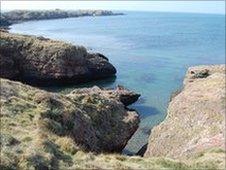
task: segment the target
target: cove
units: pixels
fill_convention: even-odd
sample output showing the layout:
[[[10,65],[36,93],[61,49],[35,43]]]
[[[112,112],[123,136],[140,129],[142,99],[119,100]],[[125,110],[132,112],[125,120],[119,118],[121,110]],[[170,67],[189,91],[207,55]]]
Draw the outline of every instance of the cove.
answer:
[[[136,109],[140,114],[141,120],[140,127],[128,144],[125,150],[132,153],[136,153],[147,141],[151,128],[159,123],[165,118],[168,104],[172,92],[180,88],[186,71],[189,66],[209,64],[220,64],[225,63],[225,46],[225,34],[224,15],[206,14],[171,13],[135,12],[121,11],[127,15],[117,16],[91,17],[73,18],[51,20],[33,21],[12,25],[10,32],[44,36],[54,39],[61,40],[78,45],[84,45],[89,51],[102,53],[108,57],[117,70],[117,77],[115,78],[92,82],[77,86],[57,87],[52,87],[51,90],[66,93],[77,87],[89,87],[95,85],[106,87],[113,87],[119,84],[128,88],[141,94],[141,99],[131,107]]]

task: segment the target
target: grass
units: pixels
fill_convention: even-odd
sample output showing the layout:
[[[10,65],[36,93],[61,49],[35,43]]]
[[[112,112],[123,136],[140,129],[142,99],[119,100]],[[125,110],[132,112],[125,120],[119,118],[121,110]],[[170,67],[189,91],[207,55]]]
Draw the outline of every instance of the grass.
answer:
[[[73,101],[79,102],[79,100],[73,99],[67,99],[66,97],[58,96],[38,91],[35,89],[19,85],[11,84],[5,80],[1,80],[2,85],[12,87],[12,91],[13,95],[7,99],[1,101],[2,110],[1,111],[1,133],[0,137],[1,149],[1,156],[0,169],[85,169],[89,168],[94,169],[154,169],[184,170],[194,168],[198,169],[202,168],[209,169],[219,169],[224,166],[224,161],[225,151],[221,149],[217,148],[201,153],[196,157],[188,160],[174,160],[167,158],[154,157],[148,158],[144,158],[137,156],[130,157],[118,154],[101,153],[99,154],[85,151],[83,146],[75,141],[70,134],[73,128],[77,125],[75,120],[75,116],[81,116],[88,121],[93,122],[96,127],[99,127],[100,133],[105,133],[103,128],[97,125],[102,122],[100,114],[112,117],[117,117],[117,107],[112,108],[111,114],[103,111],[108,101],[104,100],[100,100],[95,96],[81,99],[88,100],[81,105],[72,105]],[[109,139],[104,142],[114,140],[114,136],[104,136]],[[89,111],[82,112],[83,107],[87,107]],[[95,110],[97,106],[100,111],[99,116]],[[108,123],[117,124],[118,119],[113,119],[117,121]]]

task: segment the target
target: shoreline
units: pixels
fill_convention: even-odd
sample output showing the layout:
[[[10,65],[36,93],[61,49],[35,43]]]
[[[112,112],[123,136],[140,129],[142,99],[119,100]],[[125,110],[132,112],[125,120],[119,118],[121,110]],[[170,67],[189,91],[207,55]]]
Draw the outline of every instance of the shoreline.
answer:
[[[111,16],[124,15],[124,13],[115,13],[109,10],[64,10],[57,9],[53,10],[14,10],[6,12],[3,12],[1,15],[1,23],[0,28],[6,29],[10,29],[9,27],[14,24],[20,23],[28,21],[32,21],[47,20],[56,19],[73,18],[89,16],[90,17],[107,16]]]

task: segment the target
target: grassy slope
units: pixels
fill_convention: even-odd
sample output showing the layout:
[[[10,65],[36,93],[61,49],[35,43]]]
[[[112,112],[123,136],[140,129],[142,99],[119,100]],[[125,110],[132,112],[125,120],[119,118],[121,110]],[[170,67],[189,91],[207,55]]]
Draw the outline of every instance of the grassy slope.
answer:
[[[158,157],[148,158],[123,156],[118,154],[96,154],[84,151],[83,147],[75,143],[69,135],[63,135],[66,133],[65,128],[71,128],[69,127],[64,127],[48,118],[49,117],[56,117],[60,110],[54,109],[49,110],[51,107],[48,102],[43,101],[48,93],[29,86],[26,86],[20,83],[13,83],[5,79],[1,79],[1,86],[4,82],[9,84],[6,84],[13,87],[9,89],[1,89],[4,94],[11,94],[10,97],[6,95],[1,95],[1,136],[0,140],[1,144],[1,160],[0,169],[43,169],[47,168],[52,169],[74,169],[78,168],[119,169],[185,169],[196,168],[213,169],[222,168],[225,154],[222,150],[216,148],[199,154],[194,158],[187,160],[183,162],[176,160]],[[66,109],[70,110],[72,106],[66,101],[64,96],[59,97],[64,104],[64,111]]]

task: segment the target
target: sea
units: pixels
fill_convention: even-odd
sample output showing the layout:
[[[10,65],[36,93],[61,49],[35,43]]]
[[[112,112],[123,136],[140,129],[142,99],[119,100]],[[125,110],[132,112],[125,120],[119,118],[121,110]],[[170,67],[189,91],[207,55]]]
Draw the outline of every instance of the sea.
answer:
[[[80,87],[89,87],[96,85],[103,87],[114,87],[117,85],[122,85],[129,89],[141,94],[140,99],[134,104],[129,107],[137,110],[141,120],[139,128],[128,143],[123,152],[126,154],[135,154],[141,147],[147,143],[152,128],[162,122],[167,114],[167,108],[171,94],[177,90],[182,88],[184,76],[188,67],[197,65],[216,64],[225,64],[225,15],[211,14],[181,13],[158,12],[120,11],[126,15],[110,16],[86,17],[32,21],[15,24],[11,26],[10,32],[35,35],[42,36],[58,40],[62,40],[73,44],[85,46],[89,52],[98,52],[104,54],[117,69],[117,73],[116,78],[110,78],[78,85],[61,87],[54,86],[48,90],[64,93],[69,93],[72,89]]]

